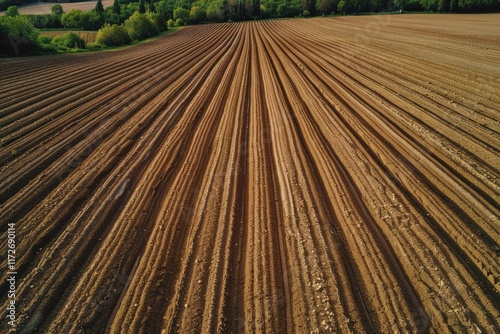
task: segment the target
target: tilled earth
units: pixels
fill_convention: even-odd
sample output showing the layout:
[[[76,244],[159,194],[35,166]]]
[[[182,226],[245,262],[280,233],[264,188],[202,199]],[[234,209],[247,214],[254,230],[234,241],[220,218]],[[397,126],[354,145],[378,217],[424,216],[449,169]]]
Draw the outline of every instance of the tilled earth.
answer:
[[[397,15],[287,20],[205,25],[185,28],[157,41],[111,52],[0,60],[0,221],[2,225],[2,267],[7,268],[7,226],[15,223],[16,317],[18,333],[303,332],[427,332],[492,333],[500,328],[499,202],[500,186],[500,15]],[[2,310],[7,310],[8,273],[1,270]],[[1,331],[10,328],[2,315]]]

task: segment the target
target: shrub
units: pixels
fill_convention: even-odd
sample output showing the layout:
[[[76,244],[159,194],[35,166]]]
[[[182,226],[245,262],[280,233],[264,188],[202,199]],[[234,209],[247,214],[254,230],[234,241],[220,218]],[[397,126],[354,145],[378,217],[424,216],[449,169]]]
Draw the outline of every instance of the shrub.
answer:
[[[41,44],[40,47],[41,51],[45,53],[56,53],[57,51],[57,50],[54,45],[50,44]]]
[[[175,21],[171,19],[170,18],[167,22],[167,26],[170,27],[174,27],[175,25]]]
[[[158,34],[158,29],[154,23],[146,14],[142,14],[136,11],[130,18],[126,20],[124,24],[131,38],[137,40],[143,40],[154,35]]]
[[[175,24],[173,24],[177,27],[180,26],[185,25],[185,23],[181,18],[177,18],[179,19],[176,19]]]
[[[107,46],[119,46],[129,44],[132,40],[129,34],[127,29],[122,25],[115,25],[117,24],[111,25],[107,24],[99,30],[97,34],[96,43]]]
[[[88,43],[87,45],[87,49],[91,51],[95,51],[100,50],[102,49],[101,44],[95,43]]]
[[[85,49],[86,45],[85,41],[76,34],[72,32],[70,32],[65,34],[56,36],[52,41],[51,43],[58,49],[65,50],[69,48],[72,49]]]
[[[52,38],[49,36],[39,36],[38,40],[39,44],[51,44]]]

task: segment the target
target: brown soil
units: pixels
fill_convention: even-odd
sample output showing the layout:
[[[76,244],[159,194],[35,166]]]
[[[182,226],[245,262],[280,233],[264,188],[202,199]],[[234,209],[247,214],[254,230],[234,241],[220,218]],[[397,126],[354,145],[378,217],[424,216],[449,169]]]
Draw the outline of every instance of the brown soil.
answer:
[[[186,28],[157,41],[114,52],[0,60],[0,219],[6,236],[7,223],[16,223],[17,331],[50,333],[273,332],[429,332],[492,333],[500,328],[499,204],[500,184],[500,15],[395,15],[273,21],[207,25]],[[8,291],[6,269],[0,280],[1,291]],[[8,328],[5,318],[0,325],[2,331]]]

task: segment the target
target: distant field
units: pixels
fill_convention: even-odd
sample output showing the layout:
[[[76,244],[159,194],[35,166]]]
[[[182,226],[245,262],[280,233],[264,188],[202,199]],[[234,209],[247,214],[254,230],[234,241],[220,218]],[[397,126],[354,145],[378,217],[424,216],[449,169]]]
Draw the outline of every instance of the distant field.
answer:
[[[19,6],[19,12],[26,15],[31,14],[39,15],[42,14],[51,14],[51,7],[56,3],[39,2],[28,4],[23,6]],[[60,3],[66,13],[72,9],[78,9],[84,11],[90,10],[94,8],[98,0],[94,0],[92,1],[79,2],[69,3]],[[103,4],[105,8],[113,5],[113,0],[102,0]],[[0,15],[4,14],[3,10]]]

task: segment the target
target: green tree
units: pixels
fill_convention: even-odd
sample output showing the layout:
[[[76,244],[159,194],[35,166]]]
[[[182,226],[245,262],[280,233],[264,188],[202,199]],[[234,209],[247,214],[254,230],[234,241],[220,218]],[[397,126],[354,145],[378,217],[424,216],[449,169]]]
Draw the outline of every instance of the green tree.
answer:
[[[162,18],[159,14],[150,12],[146,14],[154,23],[158,31],[158,32],[162,32],[168,30],[167,21]]]
[[[424,10],[428,12],[432,12],[436,11],[438,7],[438,3],[434,0],[420,0],[420,4],[424,7]]]
[[[121,6],[121,16],[125,19],[126,19],[133,15],[134,13],[135,12],[139,10],[139,7],[137,2],[133,2]]]
[[[0,54],[3,54],[9,52],[9,53],[13,51],[11,43],[10,44],[8,33],[9,33],[7,23],[6,16],[2,16],[1,18],[0,16]]]
[[[39,36],[39,32],[31,22],[25,16],[2,16],[0,19],[0,51],[8,53],[6,54],[15,55],[25,53],[31,53],[39,49],[37,41]]]
[[[367,0],[368,11],[375,12],[379,12],[384,10],[388,8],[388,5],[386,0],[369,0],[368,2]]]
[[[18,7],[16,6],[10,6],[5,13],[6,16],[10,17],[14,17],[19,15]]]
[[[156,12],[161,16],[163,20],[167,21],[171,16],[172,11],[171,11],[167,2],[162,0],[156,6]]]
[[[318,0],[316,4],[316,7],[321,13],[329,15],[336,11],[338,6],[339,1],[337,0]]]
[[[81,22],[80,28],[86,30],[97,30],[103,26],[104,22],[103,16],[98,13],[94,10],[90,10],[92,11],[82,12],[80,16],[80,24]]]
[[[24,16],[38,29],[47,28],[49,24],[49,16],[54,16],[52,15],[33,15],[29,14]]]
[[[261,15],[261,12],[260,7],[261,9],[261,4],[260,0],[251,0],[252,10],[252,16],[253,18],[262,16]]]
[[[406,5],[408,1],[406,0],[394,0],[394,2],[393,2],[396,7],[396,9],[400,10],[404,10],[406,7]]]
[[[225,22],[226,16],[222,6],[222,3],[214,1],[214,2],[210,3],[207,9],[207,17],[209,21]]]
[[[315,15],[316,9],[316,0],[304,0],[303,5],[303,10],[309,12],[309,15]]]
[[[144,14],[146,11],[144,0],[139,0],[139,13]]]
[[[44,14],[42,15],[22,15],[25,16],[31,22],[32,22],[35,27],[39,29],[46,28],[61,28],[63,27],[61,23],[61,15],[49,14]]]
[[[62,15],[61,20],[62,25],[66,28],[81,28],[81,18],[82,10],[73,9],[69,11],[69,12]]]
[[[113,13],[114,13],[118,15],[120,15],[121,11],[121,7],[119,2],[118,0],[114,0],[113,7]]]
[[[450,10],[449,5],[450,5],[450,1],[448,0],[437,0],[438,4],[438,11],[441,12],[448,12]]]
[[[66,28],[71,28],[89,30],[98,30],[103,24],[103,16],[98,14],[95,10],[84,12],[74,9],[62,15],[61,20],[62,25]]]
[[[338,12],[345,13],[346,2],[345,0],[341,0],[338,4],[337,9]]]
[[[262,18],[268,18],[272,16],[273,14],[272,9],[268,9],[265,4],[261,4],[260,9],[260,13]]]
[[[178,8],[174,10],[173,15],[174,20],[181,19],[184,21],[185,21],[189,20],[190,12],[187,10],[181,7],[178,7]]]
[[[131,38],[137,40],[142,40],[155,35],[159,32],[154,22],[145,14],[136,12],[125,21],[124,25],[127,29]]]
[[[340,12],[349,14],[354,13],[358,13],[361,5],[359,0],[341,0],[338,5],[338,11]]]
[[[98,0],[96,5],[95,7],[95,11],[100,15],[102,15],[104,12],[104,7],[102,3],[102,0]]]
[[[61,5],[59,4],[55,4],[51,7],[51,11],[53,15],[57,15],[60,16],[65,13]]]
[[[283,17],[288,17],[290,12],[288,4],[285,2],[278,5],[277,12],[278,16]]]
[[[191,9],[190,13],[189,11],[189,18],[191,22],[195,23],[204,21],[206,18],[206,11],[202,8],[198,6],[194,6]]]

